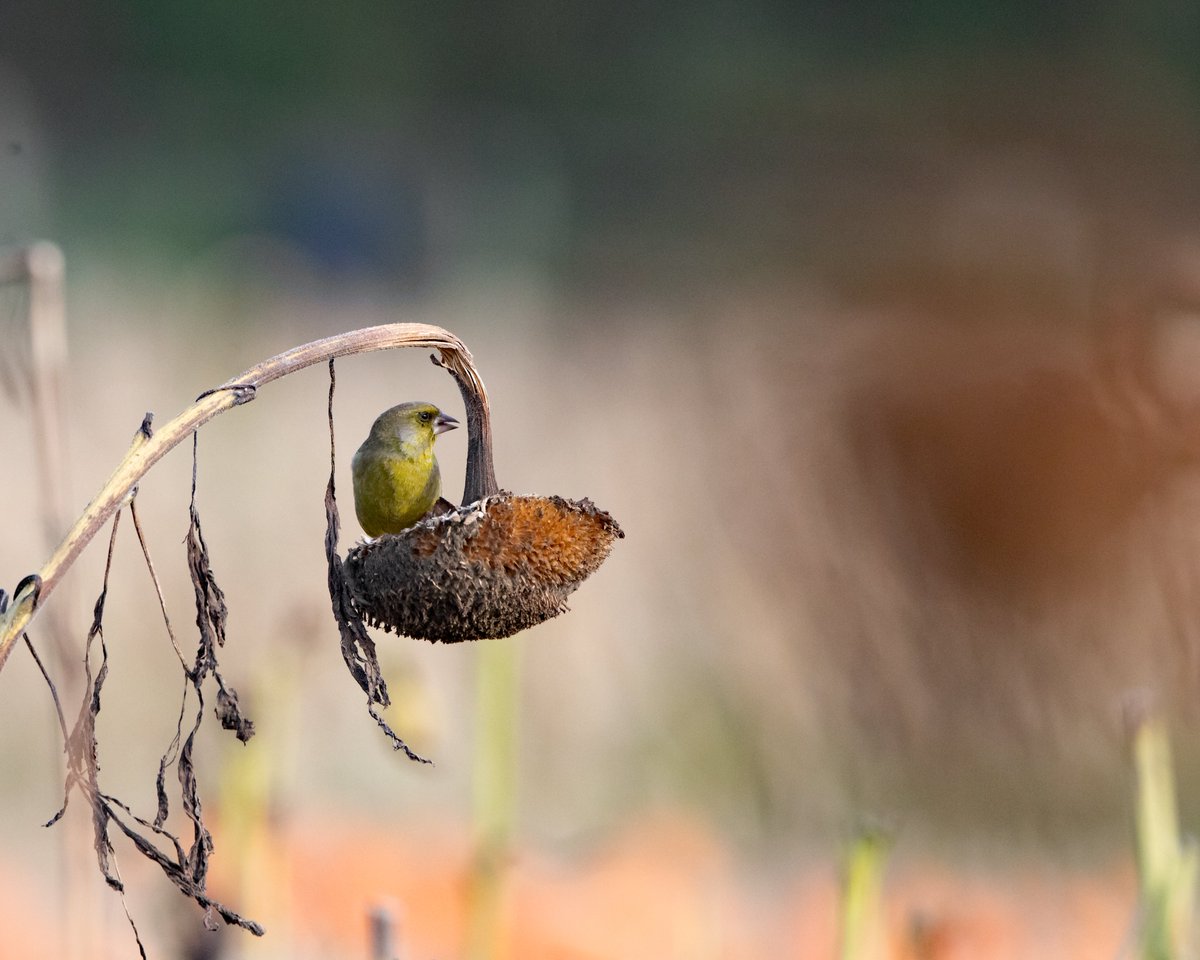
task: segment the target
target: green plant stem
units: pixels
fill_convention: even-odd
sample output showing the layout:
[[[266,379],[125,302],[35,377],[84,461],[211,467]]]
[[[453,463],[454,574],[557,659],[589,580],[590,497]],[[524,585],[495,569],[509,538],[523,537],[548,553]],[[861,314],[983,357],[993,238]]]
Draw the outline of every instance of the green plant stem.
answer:
[[[1139,878],[1140,920],[1138,930],[1138,954],[1141,960],[1177,960],[1194,955],[1198,857],[1195,844],[1181,837],[1169,735],[1165,721],[1158,715],[1142,715],[1134,723],[1132,748],[1136,780],[1135,833]]]
[[[502,933],[504,895],[510,855],[517,787],[519,651],[515,638],[481,643],[477,649],[477,704],[473,804],[475,846],[470,881],[467,957],[471,960],[495,960],[505,954]]]
[[[840,960],[874,960],[882,955],[882,891],[884,870],[892,842],[891,835],[880,829],[865,829],[852,840],[846,855],[843,867],[841,910],[839,921]]]

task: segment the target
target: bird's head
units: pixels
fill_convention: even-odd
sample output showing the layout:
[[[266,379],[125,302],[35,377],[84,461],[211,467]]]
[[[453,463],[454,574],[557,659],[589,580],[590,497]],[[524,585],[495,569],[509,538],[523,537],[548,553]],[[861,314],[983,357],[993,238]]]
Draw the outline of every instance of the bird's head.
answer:
[[[432,443],[436,435],[458,427],[458,420],[440,411],[435,405],[425,402],[407,402],[390,408],[378,416],[371,429],[371,439],[382,441],[397,441],[402,445],[424,446]]]

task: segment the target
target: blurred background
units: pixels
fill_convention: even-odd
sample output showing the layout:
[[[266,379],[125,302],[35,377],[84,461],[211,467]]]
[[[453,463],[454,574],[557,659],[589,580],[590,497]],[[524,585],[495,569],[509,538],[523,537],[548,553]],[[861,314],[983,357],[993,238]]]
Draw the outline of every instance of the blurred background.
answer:
[[[268,927],[268,937],[204,932],[199,911],[118,843],[130,908],[154,957],[368,957],[367,914],[384,904],[405,958],[819,957],[834,951],[839,856],[859,824],[880,817],[896,836],[885,889],[891,957],[1117,956],[1135,907],[1124,703],[1152,701],[1173,724],[1184,825],[1200,819],[1200,472],[1200,11],[1178,3],[788,3],[405,5],[43,0],[0,10],[0,245],[52,240],[65,252],[68,364],[63,386],[62,510],[73,520],[120,458],[148,409],[163,423],[208,388],[288,346],[357,327],[400,320],[441,324],[468,343],[492,395],[498,480],[512,491],[593,498],[628,534],[563,617],[496,646],[515,686],[513,709],[495,708],[482,648],[379,638],[395,726],[434,766],[412,765],[388,749],[342,664],[324,580],[325,376],[321,367],[282,380],[201,431],[197,507],[231,614],[223,668],[259,728],[246,748],[212,728],[200,738],[201,791],[216,834],[214,893]],[[53,707],[27,650],[17,649],[0,677],[0,957],[128,957],[127,922],[93,866],[87,815],[41,830],[61,802],[62,753]],[[105,628],[111,667],[98,729],[103,787],[148,816],[158,759],[173,733],[182,681],[132,529],[118,541]],[[4,524],[0,581],[8,590],[43,562],[62,531],[47,515],[31,395],[28,284],[0,286]],[[377,413],[402,399],[428,399],[461,416],[456,387],[417,350],[339,360],[336,411],[344,549],[356,539],[347,462]],[[194,644],[184,549],[191,463],[184,445],[143,481],[137,501],[177,634]],[[80,654],[104,564],[101,534],[32,633],[74,714],[81,688]],[[463,432],[438,441],[448,496],[462,489]],[[497,820],[505,844],[498,866],[480,868],[480,826]],[[480,875],[491,876],[495,910],[481,921]]]

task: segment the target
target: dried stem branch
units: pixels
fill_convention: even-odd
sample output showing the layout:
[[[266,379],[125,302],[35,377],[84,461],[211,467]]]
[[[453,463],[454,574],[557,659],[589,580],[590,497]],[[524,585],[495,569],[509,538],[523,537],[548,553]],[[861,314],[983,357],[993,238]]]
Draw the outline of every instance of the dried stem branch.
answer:
[[[0,615],[0,670],[4,665],[15,640],[27,629],[54,588],[105,522],[126,502],[140,479],[169,451],[215,416],[254,399],[259,387],[311,365],[337,357],[403,347],[429,348],[438,351],[435,361],[454,376],[467,402],[469,449],[465,498],[467,503],[499,491],[492,466],[489,411],[485,388],[468,349],[458,337],[439,327],[425,324],[401,323],[359,329],[299,346],[262,362],[213,389],[201,394],[197,401],[156,432],[149,430],[149,416],[123,459],[38,573],[26,578],[18,588],[8,611]]]

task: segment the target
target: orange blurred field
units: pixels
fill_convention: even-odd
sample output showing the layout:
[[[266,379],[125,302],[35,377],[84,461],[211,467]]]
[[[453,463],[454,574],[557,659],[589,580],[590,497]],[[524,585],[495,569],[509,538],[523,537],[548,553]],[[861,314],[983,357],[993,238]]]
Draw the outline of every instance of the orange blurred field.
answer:
[[[691,818],[663,814],[628,825],[599,850],[566,859],[526,848],[512,852],[497,956],[541,960],[658,960],[671,957],[740,960],[817,960],[835,955],[838,872],[833,863],[806,862],[752,877],[713,833]],[[218,855],[213,893],[265,923],[269,934],[261,943],[239,933],[206,934],[193,908],[175,912],[177,940],[150,944],[158,956],[178,956],[179,945],[219,938],[231,955],[252,957],[368,958],[368,913],[381,905],[395,919],[400,958],[463,957],[468,911],[470,841],[466,831],[447,822],[409,823],[402,828],[306,819],[255,838],[235,869],[229,855]],[[887,958],[898,960],[1000,960],[1013,957],[1075,960],[1118,955],[1132,928],[1135,905],[1134,874],[1128,861],[1078,871],[1033,861],[1007,868],[952,868],[923,858],[906,859],[888,871],[885,892]],[[46,958],[58,956],[50,914],[26,890],[11,866],[0,872],[0,921],[5,957]],[[109,936],[97,957],[128,955],[131,941],[113,897],[106,896]],[[239,870],[254,883],[241,897],[229,873]],[[154,881],[144,870],[133,871],[140,884]]]

